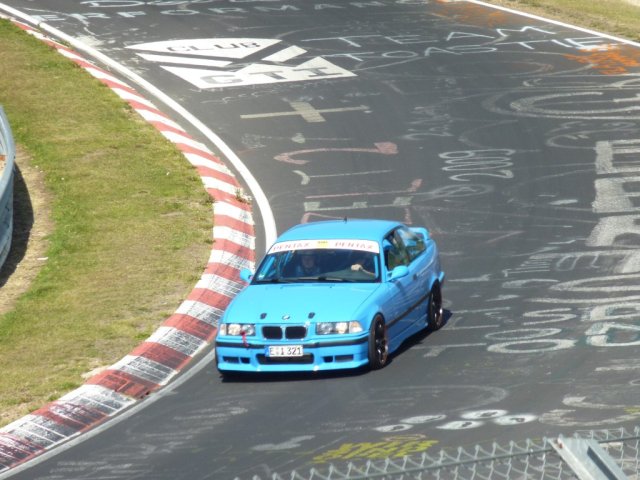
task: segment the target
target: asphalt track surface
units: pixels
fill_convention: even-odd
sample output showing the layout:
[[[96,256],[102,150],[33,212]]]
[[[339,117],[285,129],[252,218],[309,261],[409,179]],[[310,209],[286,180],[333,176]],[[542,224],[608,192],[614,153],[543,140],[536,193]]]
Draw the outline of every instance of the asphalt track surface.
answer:
[[[344,374],[253,377],[235,382],[223,382],[210,362],[188,371],[172,386],[142,402],[133,414],[10,476],[17,479],[216,479],[284,473],[316,466],[464,446],[638,425],[640,366],[636,353],[640,342],[638,187],[640,180],[640,49],[617,40],[563,25],[466,2],[394,1],[320,3],[306,0],[165,2],[98,0],[84,2],[15,0],[6,3],[90,44],[157,86],[218,134],[257,178],[269,201],[279,231],[299,222],[341,217],[389,218],[429,227],[439,244],[448,279],[444,291],[448,320],[443,330],[411,339],[383,371]],[[258,235],[258,256],[265,245]]]

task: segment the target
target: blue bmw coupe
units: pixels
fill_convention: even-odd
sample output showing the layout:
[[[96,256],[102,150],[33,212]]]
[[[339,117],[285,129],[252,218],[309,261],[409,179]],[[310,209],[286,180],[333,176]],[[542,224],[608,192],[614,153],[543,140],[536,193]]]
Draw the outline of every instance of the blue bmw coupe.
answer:
[[[405,339],[423,329],[438,330],[443,324],[442,289],[444,277],[436,244],[425,228],[409,227],[397,222],[381,220],[348,220],[341,221],[322,221],[298,225],[283,233],[270,248],[254,273],[244,269],[239,275],[248,284],[229,305],[219,323],[215,347],[217,367],[221,374],[239,372],[321,371],[367,366],[372,369],[379,369],[385,366],[391,353],[399,347]]]

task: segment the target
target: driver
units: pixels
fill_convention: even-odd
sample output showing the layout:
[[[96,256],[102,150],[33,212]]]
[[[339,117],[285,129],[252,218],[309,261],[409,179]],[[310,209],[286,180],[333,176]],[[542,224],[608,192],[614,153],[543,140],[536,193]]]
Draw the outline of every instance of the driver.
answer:
[[[299,263],[296,269],[296,275],[301,276],[315,276],[319,274],[320,270],[316,260],[316,255],[310,251],[302,251],[299,257]]]
[[[373,276],[375,276],[371,262],[369,257],[365,253],[361,252],[356,255],[350,269],[355,272],[357,271]]]

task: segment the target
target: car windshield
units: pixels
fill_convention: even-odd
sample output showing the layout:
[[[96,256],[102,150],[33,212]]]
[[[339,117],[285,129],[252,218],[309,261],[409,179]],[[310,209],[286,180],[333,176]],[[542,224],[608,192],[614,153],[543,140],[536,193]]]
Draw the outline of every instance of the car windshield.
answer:
[[[271,251],[262,261],[253,279],[253,284],[270,283],[328,282],[378,282],[380,277],[379,255],[375,252],[355,249],[310,248],[304,249]]]

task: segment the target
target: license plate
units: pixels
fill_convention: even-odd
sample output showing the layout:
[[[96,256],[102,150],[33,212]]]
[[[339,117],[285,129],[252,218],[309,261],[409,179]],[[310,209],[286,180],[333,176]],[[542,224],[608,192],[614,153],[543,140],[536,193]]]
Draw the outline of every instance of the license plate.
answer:
[[[299,357],[303,356],[303,349],[302,345],[286,345],[282,346],[269,346],[266,353],[268,357]]]

